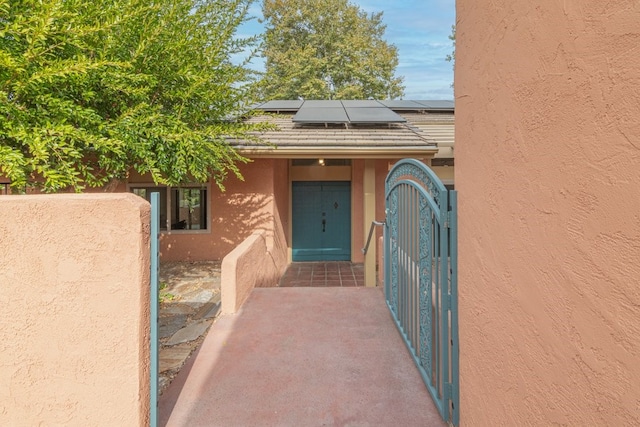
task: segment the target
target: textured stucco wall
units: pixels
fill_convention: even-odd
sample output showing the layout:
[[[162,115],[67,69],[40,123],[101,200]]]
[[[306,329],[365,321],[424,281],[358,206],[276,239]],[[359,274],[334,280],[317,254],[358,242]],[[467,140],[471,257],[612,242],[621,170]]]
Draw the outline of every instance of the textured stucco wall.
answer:
[[[351,232],[352,238],[352,242],[351,261],[357,263],[364,263],[364,257],[361,250],[364,242],[364,227],[363,223],[364,213],[364,187],[363,183],[364,175],[364,160],[358,159],[354,159],[352,162],[351,200],[352,218],[352,228]]]
[[[255,287],[275,287],[282,273],[282,266],[275,262],[268,250],[265,231],[256,231],[222,259],[221,272],[221,309],[224,314],[232,314],[238,311]]]
[[[456,103],[456,185],[459,192],[459,277],[461,405],[461,425],[572,425],[577,426],[640,425],[640,3],[636,0],[602,1],[457,0]]]
[[[70,195],[0,196],[0,307],[0,426],[58,425],[73,426],[103,425],[147,426],[149,405],[149,223],[150,209],[148,203],[132,194]]]
[[[288,264],[288,257],[289,241],[287,237],[289,226],[289,210],[288,206],[289,202],[289,188],[290,190],[288,160],[284,159],[275,159],[273,164],[274,168],[273,172],[274,176],[274,187],[273,220],[273,229],[271,233],[267,232],[267,236],[272,235],[267,240],[267,246],[270,253],[274,261],[283,274]]]
[[[225,191],[221,191],[215,184],[211,184],[211,233],[163,233],[161,241],[161,258],[166,261],[191,260],[212,260],[221,259],[256,230],[265,230],[272,239],[274,228],[274,165],[279,161],[274,159],[257,159],[249,163],[239,165],[244,181],[230,175],[224,183]]]

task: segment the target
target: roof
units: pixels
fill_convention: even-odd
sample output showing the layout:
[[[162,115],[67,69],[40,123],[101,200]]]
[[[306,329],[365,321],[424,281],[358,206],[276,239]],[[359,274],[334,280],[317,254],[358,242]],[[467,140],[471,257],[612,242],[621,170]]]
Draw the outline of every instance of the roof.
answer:
[[[454,158],[454,143],[455,137],[454,114],[425,114],[410,112],[402,114],[411,124],[418,128],[429,138],[435,141],[439,149],[435,157],[438,158]]]
[[[432,157],[437,153],[440,145],[445,144],[453,145],[453,101],[331,101],[335,104],[321,104],[317,101],[291,101],[272,101],[253,107],[257,110],[266,113],[248,118],[247,123],[268,122],[275,124],[278,130],[262,132],[257,135],[267,144],[259,144],[248,141],[231,141],[232,146],[248,157],[312,158],[320,156],[327,158],[375,158]],[[326,121],[308,115],[318,108],[328,108],[329,105],[337,109],[344,108],[348,117],[357,117],[354,121]],[[308,107],[302,120],[295,120],[296,115],[305,108],[306,103]],[[320,111],[327,118],[335,117],[335,110],[332,114]],[[434,107],[428,107],[427,102],[433,103]],[[375,114],[371,114],[371,109],[375,109]],[[363,115],[367,120],[362,121]],[[390,119],[385,122],[385,117]]]

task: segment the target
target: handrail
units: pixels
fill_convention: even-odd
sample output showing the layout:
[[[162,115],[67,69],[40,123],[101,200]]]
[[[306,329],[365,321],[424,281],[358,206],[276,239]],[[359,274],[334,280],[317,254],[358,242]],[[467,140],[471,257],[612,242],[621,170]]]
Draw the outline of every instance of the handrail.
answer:
[[[366,255],[368,250],[375,226],[381,226],[385,225],[385,221],[380,222],[378,221],[372,221],[370,229],[365,247],[362,248],[362,252],[365,256]]]

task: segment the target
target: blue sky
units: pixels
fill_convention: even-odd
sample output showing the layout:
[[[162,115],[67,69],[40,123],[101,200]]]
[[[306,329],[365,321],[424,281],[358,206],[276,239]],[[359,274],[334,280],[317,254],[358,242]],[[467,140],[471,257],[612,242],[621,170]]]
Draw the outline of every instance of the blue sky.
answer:
[[[453,99],[453,90],[451,86],[453,79],[452,64],[445,60],[446,55],[451,53],[452,45],[448,37],[455,22],[455,0],[397,0],[393,2],[389,0],[350,0],[368,13],[384,11],[383,21],[387,26],[385,36],[386,41],[397,46],[399,54],[399,64],[396,70],[396,75],[404,77],[405,99]],[[255,19],[239,28],[239,36],[246,36],[262,33],[262,27]],[[261,2],[257,1],[252,7],[250,14],[254,16],[260,16]],[[255,68],[260,68],[263,64],[256,61]]]

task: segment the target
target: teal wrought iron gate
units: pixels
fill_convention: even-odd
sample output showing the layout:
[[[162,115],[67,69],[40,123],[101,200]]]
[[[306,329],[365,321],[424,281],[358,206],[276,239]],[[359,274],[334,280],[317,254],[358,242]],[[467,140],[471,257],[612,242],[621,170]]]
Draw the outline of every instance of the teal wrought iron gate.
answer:
[[[158,332],[159,326],[158,322],[159,316],[159,242],[160,212],[159,193],[155,192],[151,194],[151,213],[150,236],[150,345],[150,408],[149,427],[156,427],[158,419],[159,355],[159,347]]]
[[[386,217],[384,230],[385,292],[387,302],[396,323],[431,395],[443,419],[458,426],[459,416],[457,290],[457,194],[454,190],[449,192],[433,172],[421,162],[411,159],[406,159],[397,163],[388,174],[385,184]]]

